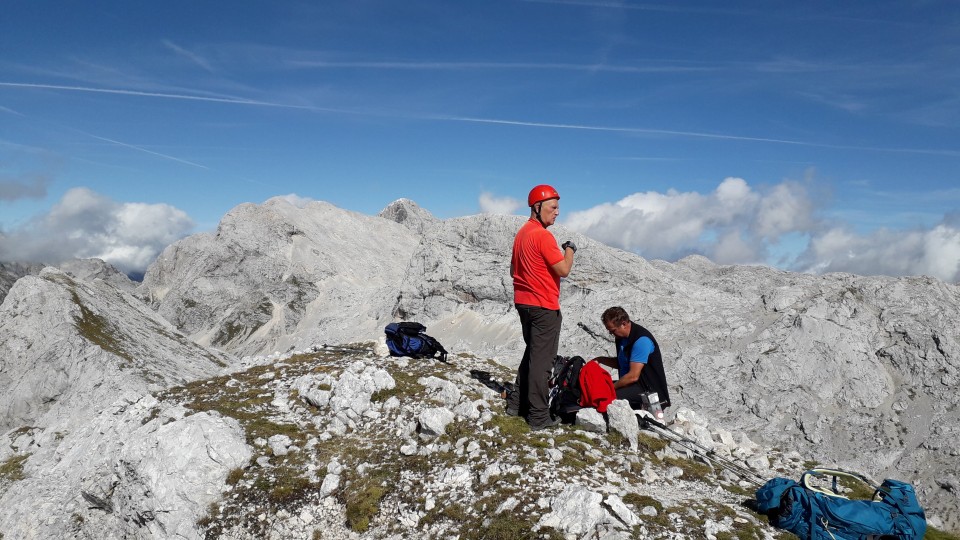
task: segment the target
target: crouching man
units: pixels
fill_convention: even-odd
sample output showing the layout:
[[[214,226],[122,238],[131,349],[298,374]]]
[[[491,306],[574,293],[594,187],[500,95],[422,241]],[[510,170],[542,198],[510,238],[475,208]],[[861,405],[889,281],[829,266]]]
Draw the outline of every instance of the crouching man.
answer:
[[[654,337],[647,329],[632,321],[626,311],[621,307],[610,307],[603,313],[601,319],[606,329],[615,339],[617,357],[599,357],[595,360],[618,371],[620,377],[614,384],[617,399],[624,399],[629,401],[633,409],[644,409],[641,395],[655,391],[659,397],[661,408],[665,409],[671,405],[660,349]]]

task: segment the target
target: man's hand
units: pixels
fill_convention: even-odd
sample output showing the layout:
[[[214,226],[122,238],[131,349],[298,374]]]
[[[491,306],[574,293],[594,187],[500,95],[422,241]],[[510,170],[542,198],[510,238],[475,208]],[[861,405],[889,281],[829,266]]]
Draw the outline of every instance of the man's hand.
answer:
[[[577,250],[577,248],[573,242],[568,240],[561,245],[561,249],[565,250],[569,248],[575,253]]]

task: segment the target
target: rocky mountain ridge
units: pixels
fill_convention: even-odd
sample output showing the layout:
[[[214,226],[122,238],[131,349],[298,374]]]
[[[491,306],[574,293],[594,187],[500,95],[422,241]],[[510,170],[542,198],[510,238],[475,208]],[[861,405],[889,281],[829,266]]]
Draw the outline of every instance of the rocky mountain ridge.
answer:
[[[21,463],[24,477],[0,489],[0,526],[27,521],[29,500],[61,490],[60,503],[95,523],[152,538],[206,515],[195,507],[165,521],[150,507],[127,497],[121,526],[114,517],[86,515],[77,485],[94,498],[137,491],[115,478],[142,478],[115,472],[164,467],[173,457],[129,468],[118,454],[139,427],[132,420],[127,431],[104,429],[102,459],[79,468],[85,472],[40,487],[52,459],[98,443],[91,426],[125,415],[106,411],[136,411],[145,430],[136,436],[159,443],[150,433],[205,413],[229,422],[218,428],[231,440],[245,439],[251,456],[263,451],[243,421],[220,409],[193,410],[183,401],[147,405],[143,396],[193,380],[230,384],[231,379],[208,379],[217,373],[279,360],[324,344],[380,341],[384,324],[399,319],[418,320],[451,351],[506,367],[506,379],[522,348],[508,273],[510,243],[523,218],[481,215],[440,221],[408,199],[397,201],[373,218],[317,202],[299,207],[277,198],[261,205],[242,205],[226,215],[216,233],[188,237],[165,250],[133,294],[92,271],[77,277],[48,270],[45,277],[19,279],[2,305],[0,389],[24,388],[4,403],[10,417],[5,445],[0,439],[0,463]],[[956,387],[960,357],[954,325],[960,318],[959,288],[928,278],[882,278],[835,274],[815,277],[759,267],[725,267],[695,256],[673,264],[649,260],[607,247],[558,226],[550,229],[560,240],[573,239],[580,248],[573,272],[562,284],[563,328],[560,353],[591,357],[611,350],[598,316],[607,306],[620,305],[656,334],[664,350],[675,404],[710,420],[711,441],[737,432],[765,447],[795,448],[798,458],[914,481],[936,525],[958,529],[958,445],[960,437]],[[38,376],[19,384],[27,365],[71,375],[91,356],[124,365],[124,352],[138,339],[148,346],[131,349],[134,367],[125,371],[150,382],[132,383],[130,397],[110,406],[121,392],[82,391],[90,405],[80,416],[63,413],[71,399],[46,400],[25,390],[44,387]],[[76,328],[89,314],[106,331],[74,331],[78,354],[63,368],[50,359],[62,356],[60,328]],[[170,503],[179,508],[215,503],[233,468],[199,466],[210,474],[203,501]],[[490,412],[483,421],[449,410],[479,433],[500,419],[497,401],[488,396],[478,410]],[[301,388],[284,398],[262,386],[246,395],[253,403],[285,401],[296,410]],[[333,492],[314,501],[332,516],[344,516],[345,504]],[[388,412],[406,419],[396,428],[401,441],[414,423],[399,407]],[[308,421],[334,436],[340,432],[315,414]],[[354,359],[373,366],[388,360],[372,352]],[[262,520],[274,524],[283,508],[274,507]],[[612,527],[603,534],[628,534],[634,529]],[[797,459],[779,465],[785,471],[797,470]],[[237,444],[233,459],[243,462],[243,445]],[[527,501],[549,513],[550,502]],[[214,516],[207,527],[225,531]],[[655,529],[666,538],[679,529]],[[330,467],[324,456],[309,463]],[[446,374],[462,386],[476,385]],[[307,523],[296,534],[312,531]]]

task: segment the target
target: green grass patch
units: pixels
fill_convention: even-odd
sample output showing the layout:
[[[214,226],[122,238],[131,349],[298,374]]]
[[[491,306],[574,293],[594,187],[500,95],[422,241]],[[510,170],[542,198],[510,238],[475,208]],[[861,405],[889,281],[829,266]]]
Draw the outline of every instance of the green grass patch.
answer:
[[[390,389],[383,389],[375,391],[371,396],[371,402],[377,403],[384,402],[393,397],[400,397],[400,393],[395,386],[394,388]]]
[[[755,494],[756,490],[752,488],[747,487],[743,487],[737,484],[722,484],[722,487],[727,491],[733,494],[745,497],[746,498],[752,498]]]
[[[369,475],[352,477],[347,481],[347,485],[341,490],[340,495],[341,502],[345,505],[347,524],[353,531],[362,533],[368,530],[371,521],[379,512],[381,502],[388,493],[390,487],[396,485],[399,471],[386,468],[382,468]]]
[[[624,503],[629,504],[640,510],[648,506],[652,506],[657,510],[658,514],[662,514],[664,509],[662,503],[653,497],[633,493],[629,493],[622,498]]]
[[[624,503],[629,504],[635,507],[639,518],[662,529],[666,530],[672,528],[672,524],[669,517],[670,513],[677,511],[677,509],[665,509],[660,501],[648,496],[633,493],[629,493],[623,497]],[[656,516],[648,516],[641,513],[642,509],[648,506],[652,506],[657,512]]]
[[[243,468],[233,468],[228,474],[226,480],[226,484],[232,486],[236,485],[244,476],[244,472]]]
[[[448,520],[460,524],[466,523],[470,519],[467,509],[461,505],[455,503],[453,504],[439,505],[428,511],[424,517],[420,521],[420,526],[428,526],[443,520]]]
[[[538,539],[555,540],[563,540],[565,537],[557,531],[551,528],[544,528],[537,532],[532,530],[536,523],[531,519],[514,516],[507,513],[501,513],[491,518],[485,525],[481,523],[478,527],[465,528],[461,536],[461,540],[534,540]]]
[[[9,435],[9,439],[12,441],[16,440],[19,436],[31,433],[35,428],[31,426],[23,426],[12,431]]]
[[[395,382],[395,388],[378,393],[378,399],[385,400],[392,396],[397,396],[410,397],[424,392],[427,388],[417,381],[422,375],[402,370],[388,370]]]
[[[122,346],[122,342],[116,337],[118,331],[104,318],[94,312],[82,302],[76,291],[71,289],[72,299],[81,311],[80,316],[74,318],[74,324],[81,336],[88,341],[98,346],[105,351],[123,359],[132,366],[134,360]]]
[[[594,458],[585,454],[574,454],[570,452],[564,452],[559,464],[562,466],[571,468],[577,471],[582,471],[592,467],[596,464],[597,460]]]
[[[462,438],[466,437],[472,439],[476,437],[476,429],[473,423],[465,420],[456,420],[446,425],[444,437],[449,438],[451,442],[455,442]]]
[[[845,491],[842,492],[847,498],[857,500],[872,500],[875,492],[873,488],[866,483],[852,478],[842,476],[838,478],[838,484],[843,487]]]
[[[298,501],[306,497],[309,491],[313,486],[309,480],[301,476],[301,471],[297,469],[286,467],[280,469],[275,477],[275,482],[271,487],[268,493],[268,499],[276,505],[281,506]]]
[[[490,422],[491,426],[499,429],[500,433],[509,439],[523,436],[530,433],[529,427],[523,418],[516,416],[510,416],[503,414],[501,415],[495,415]]]
[[[719,521],[729,517],[732,521],[732,530],[728,531],[721,531],[716,534],[717,540],[762,540],[766,537],[764,532],[764,528],[759,524],[745,518],[738,521],[738,515],[732,508],[713,501],[706,501],[706,506],[704,509],[704,513],[709,515],[713,520]]]
[[[31,454],[21,454],[12,456],[0,464],[0,481],[10,482],[14,482],[22,480],[25,478],[24,471],[24,464]]]
[[[554,436],[555,444],[559,446],[576,442],[584,444],[591,447],[595,447],[597,443],[595,440],[586,435],[582,429],[574,426],[559,433]]]
[[[667,466],[676,466],[683,470],[683,478],[690,480],[695,480],[706,481],[710,476],[712,472],[711,468],[707,465],[693,460],[680,458],[668,457],[664,461]]]
[[[639,433],[638,438],[639,448],[651,454],[663,450],[669,445],[669,441],[643,433]]]
[[[607,435],[607,441],[616,448],[621,448],[629,446],[629,443],[625,436],[619,432],[612,429]]]
[[[960,532],[953,533],[942,531],[928,525],[923,540],[960,540]]]

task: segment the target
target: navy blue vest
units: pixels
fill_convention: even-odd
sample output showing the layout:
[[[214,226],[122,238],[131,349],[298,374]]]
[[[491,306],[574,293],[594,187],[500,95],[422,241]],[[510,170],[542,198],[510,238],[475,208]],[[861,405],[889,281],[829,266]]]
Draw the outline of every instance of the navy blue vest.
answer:
[[[625,341],[624,348],[624,353],[629,359],[635,342],[642,337],[646,337],[654,343],[654,350],[650,354],[637,382],[643,389],[657,391],[663,408],[670,407],[670,398],[663,365],[660,347],[653,335],[645,328],[635,322],[631,321],[631,332],[627,338],[616,338],[616,348],[619,352],[621,343]]]

